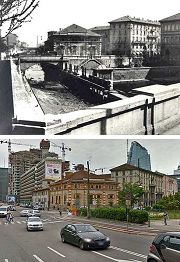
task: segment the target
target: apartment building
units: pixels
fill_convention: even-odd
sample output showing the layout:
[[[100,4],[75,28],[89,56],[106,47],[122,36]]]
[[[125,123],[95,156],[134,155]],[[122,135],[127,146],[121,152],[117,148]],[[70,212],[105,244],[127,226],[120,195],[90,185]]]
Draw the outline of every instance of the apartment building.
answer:
[[[109,54],[117,54],[123,56],[141,56],[145,52],[151,56],[160,53],[160,23],[156,21],[146,20],[128,16],[125,16],[109,22],[110,26],[109,47]]]
[[[161,20],[160,19],[161,27],[161,55],[163,62],[174,65],[180,65],[180,13],[168,17]]]
[[[46,158],[42,160],[35,165],[21,176],[20,198],[20,202],[32,202],[33,191],[35,190],[39,190],[43,189],[43,193],[44,192],[44,188],[48,187],[49,184],[53,182],[62,178],[62,160],[54,157],[46,157]]]
[[[177,181],[176,179],[166,175],[158,172],[154,172],[147,170],[128,164],[124,164],[117,167],[111,169],[111,178],[115,181],[119,183],[120,188],[123,188],[123,184],[126,183],[132,183],[132,184],[136,183],[143,188],[145,192],[143,196],[142,201],[144,206],[151,206],[156,203],[156,201],[160,199],[164,196],[168,196],[170,194],[174,194],[178,192],[177,185]]]

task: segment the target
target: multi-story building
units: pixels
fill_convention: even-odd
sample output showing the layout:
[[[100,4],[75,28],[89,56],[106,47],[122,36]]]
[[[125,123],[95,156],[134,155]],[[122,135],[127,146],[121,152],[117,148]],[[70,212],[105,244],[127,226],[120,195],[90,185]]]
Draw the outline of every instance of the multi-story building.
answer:
[[[128,154],[128,159],[127,163],[138,167],[147,170],[151,170],[151,164],[150,155],[145,147],[141,146],[138,142],[134,141],[131,144],[130,150]]]
[[[8,193],[9,176],[8,168],[0,168],[0,202],[2,202],[6,201],[6,197]]]
[[[180,13],[177,14],[160,20],[161,26],[161,56],[163,61],[169,64],[178,65],[180,64]]]
[[[10,189],[10,194],[18,196],[17,197],[17,201],[19,200],[20,192],[20,182],[22,174],[29,170],[36,162],[42,160],[39,158],[40,154],[40,150],[32,149],[29,150],[31,151],[26,151],[12,152],[9,157],[10,158],[11,170]]]
[[[178,188],[178,192],[180,192],[180,164],[179,164],[177,169],[175,170],[174,171],[173,178],[174,176],[177,180]]]
[[[65,178],[54,183],[50,185],[50,197],[49,201],[50,208],[57,208],[60,206],[64,208],[71,207],[75,206],[77,208],[87,206],[88,190],[89,187],[90,204],[92,207],[101,206],[109,206],[118,203],[118,196],[119,186],[117,182],[112,180],[111,179],[110,175],[97,175],[90,173],[89,176],[89,183],[88,180],[88,172],[84,170],[81,170],[74,173],[68,173]]]
[[[109,50],[109,54],[117,54],[123,56],[127,56],[132,57],[133,55],[138,56],[143,55],[145,51],[150,56],[151,56],[160,52],[160,23],[156,21],[147,20],[135,18],[128,16],[123,17],[119,18],[110,22],[110,27]]]
[[[47,188],[49,184],[53,182],[62,178],[62,161],[56,157],[46,157],[35,165],[30,169],[28,171],[21,175],[20,199],[20,202],[32,202],[33,190],[42,190],[42,188],[44,193],[44,188]]]
[[[104,55],[108,54],[109,48],[109,38],[110,30],[110,26],[96,26],[96,27],[89,29],[92,31],[98,34],[99,35],[101,35],[102,43],[102,52],[101,50],[102,55]]]
[[[48,32],[48,39],[45,43],[45,50],[48,51],[53,51],[57,53],[58,55],[67,56],[86,56],[91,57],[97,55],[101,55],[101,36],[89,30],[75,24],[73,24],[64,29],[60,29],[59,31],[52,31]]]
[[[171,177],[164,174],[158,172],[154,172],[140,168],[137,167],[129,164],[124,164],[122,165],[114,168],[110,170],[111,172],[111,178],[115,181],[119,183],[120,188],[123,188],[123,184],[128,183],[132,183],[132,184],[136,183],[143,188],[145,192],[142,198],[142,204],[145,206],[151,206],[156,203],[156,201],[160,199],[164,196],[168,196],[171,192],[171,194],[175,194],[177,191],[177,184],[176,179],[172,179]]]

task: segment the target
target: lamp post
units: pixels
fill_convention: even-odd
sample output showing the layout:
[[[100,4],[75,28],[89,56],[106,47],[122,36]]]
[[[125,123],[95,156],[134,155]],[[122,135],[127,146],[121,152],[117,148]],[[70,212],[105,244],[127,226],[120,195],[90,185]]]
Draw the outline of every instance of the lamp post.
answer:
[[[90,218],[90,200],[89,185],[89,161],[87,161],[87,218]]]
[[[2,57],[1,56],[1,51],[2,45],[1,34],[2,20],[2,0],[0,0],[0,61]]]

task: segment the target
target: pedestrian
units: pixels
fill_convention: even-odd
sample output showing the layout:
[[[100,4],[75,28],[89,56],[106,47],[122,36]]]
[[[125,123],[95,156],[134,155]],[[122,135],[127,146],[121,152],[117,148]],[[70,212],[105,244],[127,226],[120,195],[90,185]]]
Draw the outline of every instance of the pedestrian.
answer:
[[[164,225],[168,225],[167,224],[168,215],[166,211],[165,210],[163,215],[164,219]]]
[[[9,224],[10,222],[10,213],[12,213],[8,210],[7,212],[6,219]]]
[[[60,205],[59,210],[60,218],[62,215],[62,209]]]
[[[9,221],[10,223],[13,222],[13,216],[11,212],[10,211],[9,217]]]

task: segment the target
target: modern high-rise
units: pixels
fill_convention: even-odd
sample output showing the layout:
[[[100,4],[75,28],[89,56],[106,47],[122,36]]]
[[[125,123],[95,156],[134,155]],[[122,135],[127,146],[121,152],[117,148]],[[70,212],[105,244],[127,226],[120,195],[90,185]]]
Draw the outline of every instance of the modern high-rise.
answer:
[[[130,150],[128,154],[128,159],[127,163],[140,168],[151,171],[151,164],[150,155],[145,147],[141,146],[138,142],[134,141],[131,144]]]
[[[1,168],[0,166],[0,202],[2,202],[6,201],[6,196],[8,193],[8,189],[9,177],[8,168]]]

